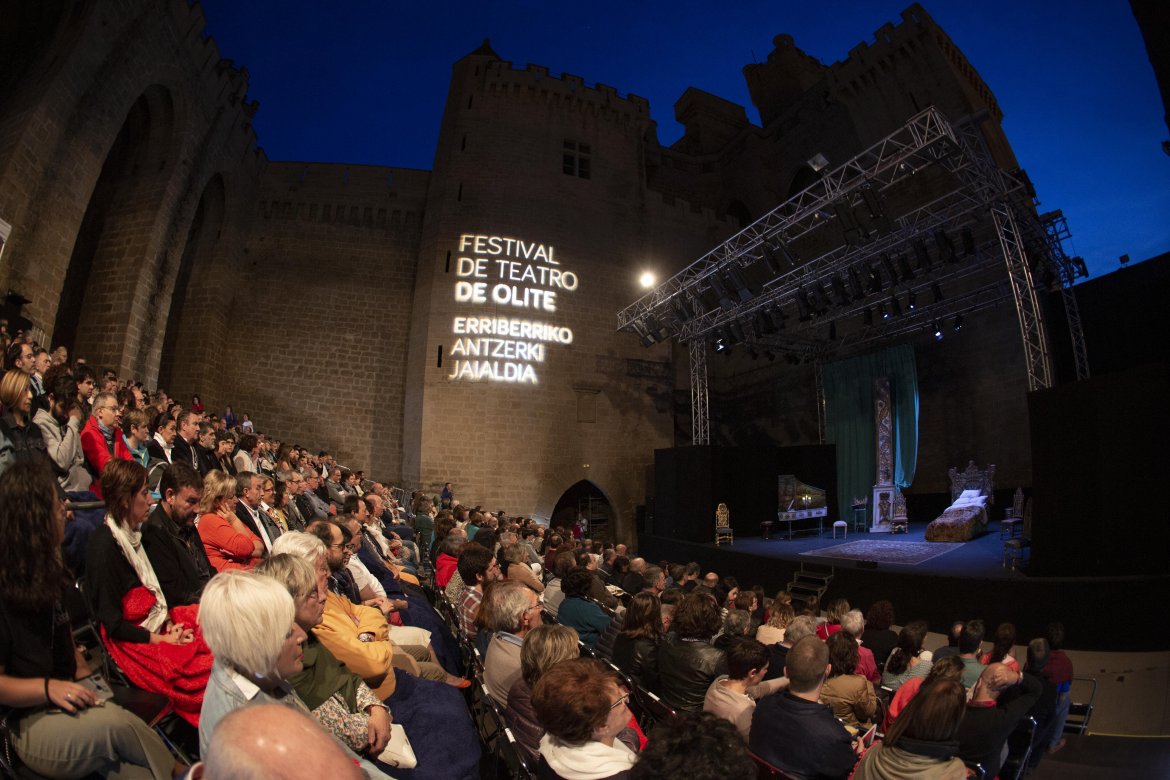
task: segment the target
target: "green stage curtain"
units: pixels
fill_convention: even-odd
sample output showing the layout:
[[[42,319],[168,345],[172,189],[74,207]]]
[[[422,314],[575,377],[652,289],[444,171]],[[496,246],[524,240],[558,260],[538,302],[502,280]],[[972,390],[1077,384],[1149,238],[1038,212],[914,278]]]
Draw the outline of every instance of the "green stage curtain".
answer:
[[[826,409],[826,442],[836,445],[839,508],[845,520],[853,498],[869,496],[876,479],[874,404],[874,380],[884,376],[889,377],[891,386],[894,439],[894,483],[903,489],[913,482],[916,468],[918,425],[918,389],[914,350],[906,344],[882,351],[824,365],[823,372]]]

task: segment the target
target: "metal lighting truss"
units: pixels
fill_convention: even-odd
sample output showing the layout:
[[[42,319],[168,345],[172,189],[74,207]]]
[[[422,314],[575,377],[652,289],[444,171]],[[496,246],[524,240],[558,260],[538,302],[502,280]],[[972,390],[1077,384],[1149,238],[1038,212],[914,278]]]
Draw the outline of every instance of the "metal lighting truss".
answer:
[[[709,430],[708,381],[706,356],[707,350],[705,341],[696,339],[689,342],[692,421],[692,444],[697,445],[709,444]]]
[[[1059,247],[1061,235],[1047,238],[1027,195],[1026,181],[995,166],[979,130],[980,114],[952,126],[935,108],[929,108],[910,119],[906,124],[760,218],[618,313],[618,329],[636,332],[647,345],[673,337],[690,346],[695,443],[708,441],[706,349],[694,349],[735,323],[746,344],[812,361],[925,328],[938,320],[984,309],[1014,297],[1020,320],[1031,390],[1052,385],[1049,355],[1020,225],[1037,233],[1048,260],[1067,259]],[[971,229],[974,253],[965,250],[961,262],[938,261],[918,285],[965,279],[964,293],[956,292],[893,319],[847,330],[842,338],[824,338],[823,323],[858,317],[906,285],[906,276],[891,278],[888,290],[832,303],[832,311],[785,324],[783,316],[773,333],[757,332],[751,323],[758,313],[798,309],[797,297],[884,256],[911,250],[916,241],[929,239],[937,230]],[[888,220],[885,229],[851,242],[844,241],[810,259],[794,259],[789,246],[803,236],[824,228],[839,214],[920,174],[926,169],[945,172],[925,187],[932,194]],[[743,269],[768,258],[772,277],[728,306],[705,303],[700,296],[709,289],[737,287],[723,273],[730,269]],[[1001,255],[1008,268],[1008,284],[994,269]],[[977,229],[990,213],[995,231]]]
[[[1045,241],[1048,251],[1048,258],[1057,266],[1066,317],[1071,338],[1077,381],[1087,379],[1090,375],[1089,362],[1079,310],[1073,286],[1077,274],[1072,260],[1063,249],[1063,242],[1070,237],[1067,221],[1061,212],[1059,210],[1040,216],[1040,222],[1043,227]]]

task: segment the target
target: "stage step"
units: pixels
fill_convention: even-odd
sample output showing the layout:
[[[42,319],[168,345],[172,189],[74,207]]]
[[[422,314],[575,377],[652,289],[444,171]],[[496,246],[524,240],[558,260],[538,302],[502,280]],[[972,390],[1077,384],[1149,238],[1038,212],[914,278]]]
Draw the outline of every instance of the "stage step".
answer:
[[[800,570],[794,573],[792,581],[788,584],[788,591],[794,598],[805,601],[814,596],[820,601],[834,575],[833,567],[820,567],[802,562]]]

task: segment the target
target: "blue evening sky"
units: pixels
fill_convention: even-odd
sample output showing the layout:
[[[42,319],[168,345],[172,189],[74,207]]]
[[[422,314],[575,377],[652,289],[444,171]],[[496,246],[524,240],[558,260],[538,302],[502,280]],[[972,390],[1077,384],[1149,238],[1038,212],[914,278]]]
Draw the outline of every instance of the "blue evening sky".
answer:
[[[535,63],[648,98],[662,144],[670,145],[682,134],[673,117],[673,102],[691,85],[744,105],[753,123],[760,122],[741,75],[743,65],[766,58],[776,33],[790,33],[801,48],[827,65],[840,59],[887,21],[897,23],[908,2],[861,0],[700,2],[696,0],[563,3],[534,1],[401,3],[388,0],[202,0],[208,28],[223,55],[250,70],[249,97],[262,103],[255,122],[260,144],[271,159],[361,163],[430,169],[452,64],[489,37],[496,53],[518,66]],[[938,0],[922,4],[970,59],[999,100],[1009,141],[1036,186],[1042,210],[1062,208],[1073,233],[1071,252],[1084,256],[1094,277],[1115,270],[1123,252],[1136,262],[1170,250],[1170,158],[1160,148],[1168,133],[1156,82],[1136,23],[1126,0]]]

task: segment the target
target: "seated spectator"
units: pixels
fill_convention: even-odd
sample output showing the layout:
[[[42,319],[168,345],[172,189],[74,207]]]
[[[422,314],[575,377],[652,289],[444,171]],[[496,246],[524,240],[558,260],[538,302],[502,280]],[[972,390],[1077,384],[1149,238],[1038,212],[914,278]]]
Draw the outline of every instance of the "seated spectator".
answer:
[[[327,523],[321,526],[321,533],[332,532],[330,547],[312,533],[290,532],[281,536],[274,544],[273,554],[286,553],[300,557],[313,567],[321,587],[328,590],[322,622],[314,629],[314,633],[336,658],[361,678],[384,700],[394,694],[396,682],[393,668],[398,667],[413,675],[444,682],[459,688],[468,688],[471,682],[448,675],[438,666],[430,661],[431,653],[427,646],[399,645],[392,641],[385,616],[377,608],[356,604],[329,588],[331,570],[338,570],[342,565],[342,537],[339,526]]]
[[[634,683],[648,690],[656,690],[658,686],[657,659],[658,648],[663,639],[665,633],[662,621],[659,598],[650,593],[639,593],[633,597],[625,613],[621,631],[615,639],[612,654],[612,662],[630,677]]]
[[[35,413],[33,421],[40,430],[48,454],[57,468],[58,482],[64,491],[78,493],[90,490],[93,479],[86,466],[84,451],[81,444],[82,414],[76,400],[76,383],[66,366],[50,368],[44,378],[46,389],[46,406]]]
[[[803,777],[829,780],[848,777],[856,762],[856,744],[846,729],[834,716],[830,707],[818,701],[829,667],[829,651],[826,644],[813,635],[797,641],[788,653],[785,674],[789,681],[787,690],[759,701],[751,726],[749,746],[754,753],[782,771]]]
[[[438,556],[435,562],[435,584],[441,588],[446,588],[452,576],[457,569],[459,557],[466,539],[459,533],[453,536],[449,533],[440,546]]]
[[[151,464],[151,458],[147,443],[150,437],[146,413],[139,409],[128,409],[123,412],[121,426],[124,442],[133,460],[149,469]]]
[[[847,726],[862,732],[871,725],[877,708],[877,700],[872,684],[856,673],[859,649],[854,638],[845,631],[840,631],[831,635],[827,644],[831,669],[828,678],[822,687],[821,700],[832,708],[833,714]]]
[[[104,525],[93,532],[88,543],[86,596],[101,630],[106,650],[130,680],[143,689],[166,695],[180,716],[197,727],[204,693],[213,661],[197,625],[198,607],[181,604],[168,604],[156,574],[142,545],[140,528],[151,510],[146,468],[130,460],[111,460],[106,466],[101,479],[108,513]]]
[[[152,462],[163,462],[170,463],[173,443],[177,435],[177,422],[165,412],[160,412],[155,418],[152,424],[153,430],[153,438],[146,444]],[[94,408],[100,402],[95,397]]]
[[[235,508],[236,516],[245,527],[264,544],[265,556],[271,549],[272,544],[281,533],[281,529],[261,507],[262,501],[262,479],[259,474],[238,470],[236,476],[236,494],[237,500]]]
[[[507,564],[506,574],[507,580],[520,582],[537,594],[542,594],[545,590],[545,586],[536,575],[528,564],[529,555],[523,544],[517,543],[503,548],[504,559]]]
[[[320,642],[313,632],[323,619],[326,591],[320,588],[315,572],[304,559],[288,554],[271,556],[257,567],[256,573],[273,579],[286,589],[293,600],[295,622],[307,636],[303,646],[302,670],[288,674],[286,679],[317,720],[352,751],[374,761],[390,741],[391,712],[362,679],[342,665]]]
[[[841,619],[841,625],[842,631],[849,633],[858,644],[858,661],[856,673],[875,684],[879,683],[881,676],[872,653],[868,648],[864,647],[862,641],[866,627],[865,621],[861,611],[855,609],[847,612]]]
[[[1035,767],[1053,742],[1053,732],[1056,726],[1057,704],[1059,696],[1057,688],[1043,672],[1050,650],[1046,639],[1041,637],[1032,640],[1028,646],[1026,671],[1035,676],[1041,683],[1042,688],[1040,696],[1027,715],[1037,719],[1037,730],[1034,745],[1036,746],[1030,759],[1030,766]]]
[[[710,713],[701,712],[684,714],[669,723],[662,724],[652,732],[652,737],[630,773],[631,780],[657,780],[661,778],[686,778],[690,780],[724,780],[728,778],[753,778],[758,772],[745,743],[730,723]]]
[[[642,585],[641,592],[647,592],[655,595],[659,595],[666,590],[665,579],[665,573],[661,567],[652,565],[647,565],[642,572]]]
[[[645,559],[636,557],[630,560],[628,570],[621,580],[621,588],[626,592],[632,595],[636,594],[642,591],[644,587],[642,576],[647,565]]]
[[[509,691],[521,676],[521,648],[527,634],[542,623],[539,600],[534,592],[520,583],[513,581],[501,581],[493,584],[485,598],[493,621],[493,634],[484,657],[483,683],[488,693],[501,707],[507,705]]]
[[[544,595],[544,606],[555,618],[564,599],[562,584],[564,578],[575,566],[575,556],[570,552],[564,552],[553,556],[553,565],[551,569],[554,576],[546,584],[546,589]]]
[[[262,540],[240,520],[236,512],[237,496],[237,479],[223,471],[212,471],[206,476],[199,506],[200,515],[197,526],[198,533],[212,567],[217,571],[252,568],[266,552]]]
[[[465,584],[457,605],[460,628],[465,637],[471,640],[476,640],[475,618],[484,595],[484,588],[487,583],[497,582],[501,576],[498,562],[491,551],[475,543],[468,543],[460,552],[457,563],[460,576]]]
[[[818,637],[825,641],[833,634],[841,630],[841,620],[844,616],[850,610],[850,606],[847,600],[838,598],[830,602],[825,614],[825,621],[819,624],[817,630]]]
[[[889,627],[896,622],[894,608],[891,602],[887,600],[878,600],[871,605],[865,616],[865,632],[861,639],[863,646],[872,652],[877,670],[884,668],[889,655],[897,644],[898,635]]]
[[[582,643],[590,648],[594,648],[610,624],[612,617],[588,597],[594,578],[593,573],[582,568],[575,568],[562,579],[562,590],[565,597],[557,614],[557,622],[576,630]]]
[[[965,626],[965,621],[955,621],[952,625],[951,629],[948,635],[948,644],[933,651],[933,658],[937,660],[951,655],[958,656],[959,652],[959,638]]]
[[[783,676],[788,651],[797,642],[807,636],[816,636],[816,624],[812,618],[806,615],[794,617],[785,630],[785,639],[781,642],[769,645],[770,657],[769,668],[764,680],[776,679]]]
[[[659,694],[665,703],[676,710],[697,711],[701,709],[708,689],[717,677],[727,673],[726,655],[710,643],[721,627],[720,614],[713,598],[705,593],[692,592],[681,599],[676,608],[672,623],[673,632],[658,648]]]
[[[159,580],[164,596],[169,604],[193,604],[199,601],[202,590],[214,572],[194,522],[197,515],[203,488],[203,481],[195,470],[182,462],[165,467],[159,483],[161,498],[142,527],[142,544]]]
[[[979,663],[985,665],[995,662],[1004,663],[1014,671],[1020,671],[1020,666],[1013,653],[1016,637],[1016,630],[1013,624],[1004,622],[1000,624],[997,628],[993,646],[991,650],[979,657]]]
[[[932,778],[938,780],[966,780],[967,771],[962,759],[956,757],[958,750],[957,734],[964,716],[966,693],[958,679],[940,678],[931,680],[909,704],[881,741],[865,752],[853,775],[854,780],[887,780],[891,778]]]
[[[54,469],[58,477],[62,474],[49,454],[40,426],[34,423],[32,410],[33,390],[28,374],[17,368],[6,372],[0,382],[0,403],[6,412],[0,417],[0,431],[10,444],[12,454],[17,461],[35,461],[46,467]]]
[[[524,642],[519,650],[519,668],[521,675],[508,692],[508,702],[504,709],[504,719],[521,749],[532,761],[536,761],[541,750],[541,739],[544,735],[544,727],[538,722],[535,711],[532,707],[532,690],[543,674],[560,662],[580,657],[580,651],[577,641],[577,632],[566,626],[545,626],[541,624],[524,635]]]
[[[233,476],[237,473],[231,456],[235,443],[233,436],[226,431],[216,431],[215,438],[215,448],[214,452],[216,460],[218,464],[217,469]]]
[[[748,634],[754,636],[760,624],[757,618],[757,614],[760,610],[759,598],[754,590],[741,590],[735,598],[733,602],[733,608],[737,610],[742,610],[748,613],[751,619],[751,623]]]
[[[773,602],[773,606],[765,623],[759,626],[756,632],[756,639],[767,646],[784,641],[785,630],[795,616],[791,606],[787,604]]]
[[[533,690],[532,702],[538,721],[546,731],[540,742],[541,763],[563,780],[596,780],[625,777],[636,760],[636,754],[617,738],[632,716],[627,704],[630,693],[622,690],[617,676],[605,670],[601,662],[592,659],[578,658],[563,661],[550,668],[540,677]]]
[[[722,631],[713,641],[714,646],[726,652],[731,643],[740,637],[748,636],[751,630],[751,620],[750,613],[741,609],[727,609],[724,617]]]
[[[199,466],[199,460],[196,447],[198,442],[199,426],[199,415],[192,410],[185,410],[180,412],[176,421],[177,427],[176,435],[172,443],[171,462],[182,462],[197,470]]]
[[[601,574],[598,570],[596,561],[590,553],[582,550],[575,553],[575,563],[577,567],[589,572],[592,577],[588,594],[590,598],[611,610],[618,608],[621,600],[611,594],[606,587]]]
[[[223,717],[212,736],[209,749],[203,756],[203,760],[192,767],[189,780],[221,780],[225,778],[262,777],[278,780],[293,780],[304,777],[326,777],[336,780],[361,780],[363,775],[354,760],[310,718],[289,707],[278,704],[258,704],[234,711]]]
[[[994,663],[985,668],[976,683],[957,734],[959,745],[958,756],[968,764],[980,763],[984,768],[988,777],[996,777],[1000,769],[1007,739],[1042,694],[1042,685],[1039,679],[1027,673],[1014,672],[1004,664]],[[1000,698],[1008,689],[1018,685],[1021,690],[1014,696]]]
[[[615,555],[612,565],[612,572],[609,579],[609,583],[620,588],[624,591],[623,583],[629,572],[630,559],[622,555]]]
[[[895,720],[905,709],[910,702],[923,686],[930,681],[946,679],[961,683],[963,667],[962,663],[955,655],[933,662],[930,673],[924,678],[920,677],[915,677],[908,680],[896,691],[889,704],[882,730],[887,732]]]
[[[216,453],[216,429],[210,421],[199,422],[197,442],[195,446],[198,462],[198,470],[201,475],[205,475],[211,470],[221,468]]]
[[[57,496],[50,471],[42,465],[26,462],[14,464],[0,476],[0,706],[11,711],[6,718],[13,751],[27,769],[47,777],[84,777],[92,774],[168,778],[180,770],[161,739],[142,720],[110,701],[100,707],[96,694],[76,681],[90,673],[74,651],[71,623],[64,606],[74,584],[57,551],[64,537],[65,509]]]
[[[745,741],[748,737],[757,699],[780,690],[787,685],[787,681],[782,678],[766,683],[762,683],[768,669],[769,654],[767,648],[756,640],[743,636],[738,636],[730,643],[726,651],[728,674],[717,677],[706,693],[703,710],[725,719],[735,726]]]
[[[928,630],[926,621],[913,621],[900,630],[897,645],[888,658],[881,679],[882,686],[895,691],[911,677],[924,677],[929,673],[932,662],[931,652],[921,649]]]
[[[252,433],[245,432],[240,438],[232,458],[236,473],[245,472],[257,473],[259,469],[257,461],[259,445],[259,438]]]
[[[972,688],[979,679],[986,666],[978,661],[985,633],[983,620],[971,620],[966,623],[959,637],[959,657],[963,662],[965,667],[962,682],[968,689]]]

